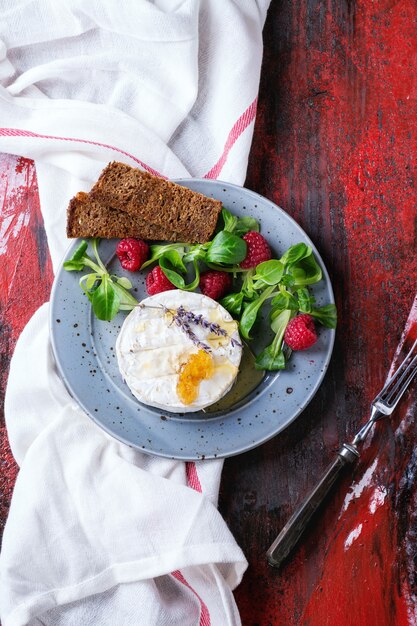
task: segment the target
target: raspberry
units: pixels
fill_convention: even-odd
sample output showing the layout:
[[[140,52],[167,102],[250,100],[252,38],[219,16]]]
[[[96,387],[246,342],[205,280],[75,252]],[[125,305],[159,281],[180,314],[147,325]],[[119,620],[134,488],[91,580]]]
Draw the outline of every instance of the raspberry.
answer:
[[[247,253],[245,259],[240,264],[241,269],[249,269],[263,262],[271,259],[272,255],[269,245],[265,238],[259,233],[255,231],[250,231],[243,236],[243,240],[246,241],[247,247]]]
[[[116,253],[124,270],[134,271],[138,270],[147,259],[149,252],[149,247],[142,239],[126,238],[119,242],[116,249]]]
[[[290,320],[286,328],[284,336],[284,340],[288,347],[294,350],[304,350],[312,346],[317,340],[317,336],[313,319],[309,314],[301,314]]]
[[[213,299],[218,300],[230,290],[232,285],[232,277],[226,272],[211,270],[212,271],[207,271],[201,274],[199,285],[202,293],[207,296]]]
[[[169,280],[165,275],[162,270],[159,265],[154,267],[152,271],[147,274],[146,279],[146,285],[147,291],[149,295],[154,295],[166,291],[176,289],[176,288]]]

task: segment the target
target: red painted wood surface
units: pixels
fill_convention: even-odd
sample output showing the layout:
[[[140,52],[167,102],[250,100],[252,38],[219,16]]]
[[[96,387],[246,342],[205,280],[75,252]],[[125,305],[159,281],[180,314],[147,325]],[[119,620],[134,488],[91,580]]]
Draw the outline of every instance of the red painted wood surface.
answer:
[[[278,572],[267,567],[263,554],[303,496],[307,493],[342,442],[350,438],[366,415],[370,401],[385,377],[416,291],[416,255],[417,29],[417,6],[415,2],[330,1],[326,2],[294,0],[272,3],[264,30],[265,52],[257,120],[246,185],[279,203],[306,229],[323,254],[334,285],[340,320],[334,356],[324,383],[311,405],[285,433],[253,452],[227,462],[223,478],[221,507],[250,560],[250,568],[236,595],[246,625],[400,625],[417,623],[415,566],[416,542],[416,431],[410,399],[391,423],[380,423],[366,457],[354,475],[357,495],[342,514],[348,478],[290,562]]]
[[[48,301],[53,278],[52,270],[39,203],[38,187],[34,163],[27,159],[0,154],[0,343],[0,516],[0,536],[4,527],[15,478],[17,474],[17,468],[9,447],[4,422],[4,394],[8,373],[10,360],[17,338],[32,315],[43,302]]]
[[[353,477],[344,480],[294,556],[279,572],[268,567],[263,554],[300,500],[307,493],[342,442],[349,439],[367,415],[369,403],[385,378],[416,292],[416,259],[417,25],[417,6],[414,1],[312,0],[272,1],[264,31],[265,51],[257,120],[246,185],[280,204],[309,233],[323,255],[333,282],[340,319],[334,355],[325,381],[309,407],[284,433],[258,449],[225,462],[220,507],[248,559],[250,566],[236,595],[244,626],[386,626],[414,626],[417,622],[415,559],[417,551],[417,515],[416,392],[409,394],[392,420],[378,425],[371,443]],[[20,331],[36,308],[49,297],[52,272],[41,220],[34,165],[26,160],[0,156],[0,235],[1,385],[4,390],[10,356]],[[4,523],[16,470],[3,429],[0,457],[0,522]]]

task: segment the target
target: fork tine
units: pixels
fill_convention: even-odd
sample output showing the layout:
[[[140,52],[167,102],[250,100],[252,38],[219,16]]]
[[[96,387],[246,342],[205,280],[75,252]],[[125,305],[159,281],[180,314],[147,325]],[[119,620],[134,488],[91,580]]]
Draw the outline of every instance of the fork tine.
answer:
[[[415,351],[417,344],[417,338],[408,353],[394,374],[386,384],[376,399],[381,402],[390,407],[397,403],[413,379],[417,372],[417,354],[409,361],[410,357]]]
[[[410,363],[408,368],[404,372],[396,383],[386,399],[385,402],[390,405],[394,402],[396,403],[401,397],[406,390],[409,385],[414,377],[417,373],[417,355]]]

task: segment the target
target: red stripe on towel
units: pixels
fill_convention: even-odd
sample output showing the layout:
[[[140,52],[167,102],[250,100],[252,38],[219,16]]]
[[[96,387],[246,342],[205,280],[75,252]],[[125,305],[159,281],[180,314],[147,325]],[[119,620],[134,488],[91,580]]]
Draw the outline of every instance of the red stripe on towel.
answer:
[[[164,178],[168,178],[131,154],[117,147],[95,141],[70,137],[64,137],[41,134],[30,131],[12,128],[0,128],[0,136],[23,137],[31,137],[35,138],[74,142],[97,146],[113,150],[130,158],[141,166],[145,170],[152,174]],[[238,119],[232,128],[229,134],[222,154],[217,162],[204,177],[214,179],[218,177],[226,161],[231,149],[237,140],[244,131],[255,118],[257,106],[257,97]]]
[[[195,463],[193,462],[186,462],[186,471],[187,483],[189,487],[201,493],[202,489],[200,481],[198,475]]]
[[[211,626],[210,614],[206,605],[199,595],[190,585],[179,570],[173,571],[172,575],[180,582],[193,592],[198,599],[200,603],[201,610],[200,613],[200,617],[199,626]]]
[[[201,609],[199,626],[211,626],[210,615],[207,606],[199,595],[190,585],[179,570],[177,570],[171,573],[174,577],[192,591],[199,600]],[[185,462],[187,483],[189,487],[201,493],[202,489],[195,463],[193,462]]]
[[[214,179],[218,177],[226,161],[231,149],[237,140],[244,131],[255,118],[257,106],[257,98],[252,103],[238,119],[232,128],[227,139],[223,153],[217,162],[204,177]]]
[[[157,171],[129,153],[119,148],[106,144],[94,141],[83,139],[68,137],[63,137],[40,134],[25,130],[9,128],[0,128],[0,136],[32,137],[43,139],[50,139],[62,141],[70,141],[107,148],[129,157],[141,166],[145,170],[154,175],[167,178]]]

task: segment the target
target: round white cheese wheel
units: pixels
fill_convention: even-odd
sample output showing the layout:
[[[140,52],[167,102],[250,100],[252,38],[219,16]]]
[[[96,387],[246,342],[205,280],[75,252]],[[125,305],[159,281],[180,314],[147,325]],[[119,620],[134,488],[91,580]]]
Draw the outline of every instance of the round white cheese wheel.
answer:
[[[116,352],[121,375],[133,394],[141,402],[170,412],[190,412],[199,410],[216,402],[230,390],[237,376],[242,352],[242,348],[236,323],[228,312],[218,302],[204,295],[175,289],[158,294],[145,299],[128,315],[123,324],[116,343]],[[213,375],[199,383],[197,398],[190,404],[184,404],[178,396],[177,387],[180,371],[193,353],[197,353],[201,346],[195,345],[198,340],[208,347],[213,361]],[[189,329],[195,334],[194,341],[187,332],[177,324],[174,318],[176,312],[180,307],[196,316],[200,316],[210,324],[217,324],[226,332],[228,336],[219,335],[200,324],[189,321]]]

